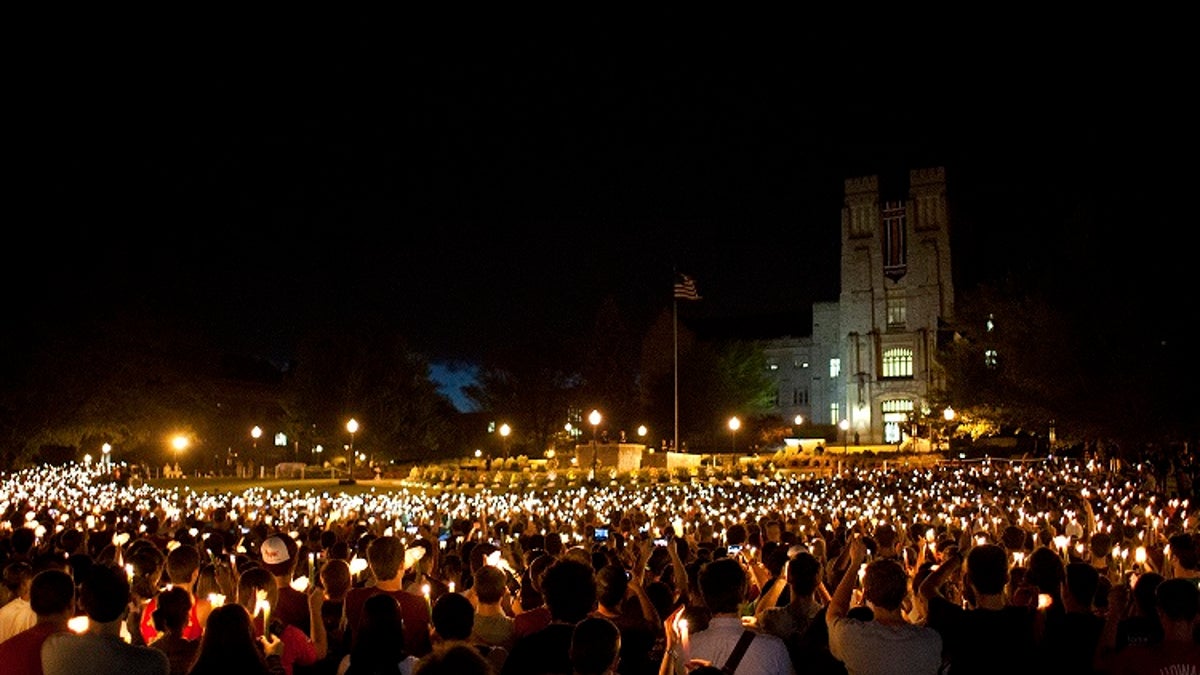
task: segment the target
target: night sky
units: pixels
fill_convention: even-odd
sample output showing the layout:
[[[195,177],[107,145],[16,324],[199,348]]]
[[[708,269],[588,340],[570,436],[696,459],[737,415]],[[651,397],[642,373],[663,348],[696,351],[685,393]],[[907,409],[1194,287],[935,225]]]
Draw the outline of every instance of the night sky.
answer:
[[[637,325],[669,305],[673,268],[693,275],[705,300],[688,308],[696,317],[808,328],[806,310],[814,300],[836,300],[842,181],[848,177],[946,165],[955,226],[955,272],[962,283],[1066,262],[1095,276],[1083,284],[1169,328],[1178,322],[1180,289],[1194,289],[1182,204],[1194,193],[1194,77],[1175,41],[1147,36],[1133,43],[1046,27],[1026,34],[958,32],[897,36],[888,27],[832,33],[784,26],[664,31],[652,20],[635,29],[576,32],[359,21],[302,27],[218,21],[144,33],[92,31],[87,24],[42,27],[20,61],[10,93],[10,235],[0,299],[24,321],[50,321],[68,331],[85,317],[139,313],[196,327],[228,349],[282,361],[307,326],[387,320],[434,358],[473,358],[531,335],[547,338],[587,329],[603,297],[611,295]]]

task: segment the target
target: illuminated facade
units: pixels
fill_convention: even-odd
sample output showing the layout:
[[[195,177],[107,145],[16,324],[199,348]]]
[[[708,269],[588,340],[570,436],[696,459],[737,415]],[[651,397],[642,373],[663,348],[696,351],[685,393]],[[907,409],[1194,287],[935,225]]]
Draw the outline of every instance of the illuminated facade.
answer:
[[[878,175],[846,179],[842,217],[840,294],[837,301],[814,304],[812,332],[809,337],[786,337],[763,342],[770,372],[778,384],[774,413],[789,421],[798,414],[815,424],[835,426],[847,419],[849,443],[898,444],[909,438],[917,422],[939,403],[930,399],[945,389],[944,376],[936,361],[939,328],[953,320],[953,296],[948,209],[944,168],[915,169],[908,173],[906,185],[882,186]]]

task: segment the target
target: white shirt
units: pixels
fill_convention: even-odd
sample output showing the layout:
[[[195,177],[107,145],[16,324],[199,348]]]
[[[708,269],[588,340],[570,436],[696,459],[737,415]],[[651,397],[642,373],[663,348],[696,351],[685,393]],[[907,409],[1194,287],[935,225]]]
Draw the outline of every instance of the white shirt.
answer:
[[[71,633],[57,633],[48,637],[42,646],[41,657],[45,675],[170,675],[170,664],[166,654],[154,648],[129,644],[114,636],[89,633],[78,635]]]
[[[690,636],[689,658],[703,659],[720,669],[724,666],[745,628],[738,617],[714,617],[707,628]],[[756,635],[735,671],[735,675],[791,675],[795,674],[785,643],[777,636],[755,631]]]
[[[3,642],[9,638],[33,626],[37,620],[36,614],[32,609],[28,600],[17,596],[0,608],[0,642]]]
[[[831,653],[845,664],[848,675],[936,675],[941,667],[942,639],[937,631],[926,626],[910,624],[888,625],[873,621],[864,621],[842,616],[829,624],[829,642]]]

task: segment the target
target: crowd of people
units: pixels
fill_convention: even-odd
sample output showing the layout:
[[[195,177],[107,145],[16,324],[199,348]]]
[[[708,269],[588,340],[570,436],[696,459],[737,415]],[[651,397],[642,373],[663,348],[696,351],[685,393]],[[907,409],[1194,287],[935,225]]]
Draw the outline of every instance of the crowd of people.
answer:
[[[990,461],[922,467],[848,467],[830,475],[776,474],[751,481],[704,480],[646,487],[618,484],[535,491],[406,488],[357,494],[253,488],[233,495],[122,484],[92,466],[41,467],[3,475],[0,484],[0,671],[19,673],[266,673],[290,675],[381,673],[526,675],[778,674],[1200,673],[1200,517],[1187,494],[1150,479],[1142,466],[1062,459],[1026,462]]]

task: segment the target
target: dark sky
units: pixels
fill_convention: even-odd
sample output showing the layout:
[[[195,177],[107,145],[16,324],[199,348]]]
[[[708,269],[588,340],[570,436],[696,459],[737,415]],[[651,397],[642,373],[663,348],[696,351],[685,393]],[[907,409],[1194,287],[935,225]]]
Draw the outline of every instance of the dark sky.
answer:
[[[1154,316],[1169,312],[1166,289],[1196,284],[1184,271],[1182,202],[1193,193],[1194,77],[1176,42],[1145,35],[1133,43],[1048,27],[1022,34],[943,31],[897,35],[894,29],[830,31],[769,25],[743,32],[715,25],[693,33],[648,23],[640,29],[552,31],[361,21],[332,21],[299,27],[234,21],[176,25],[152,32],[91,30],[88,25],[46,27],[21,58],[9,96],[12,192],[3,299],[23,317],[111,315],[135,306],[163,321],[195,323],[231,349],[280,359],[305,327],[386,318],[436,357],[472,356],[529,334],[556,335],[587,329],[602,297],[612,295],[636,323],[669,305],[673,267],[693,275],[705,300],[688,309],[700,316],[754,322],[769,316],[796,324],[813,300],[836,299],[842,179],[944,164],[955,208],[956,274],[968,282],[1010,267],[1045,265],[1064,255],[1093,260],[1098,287],[1117,304],[1152,302]]]

